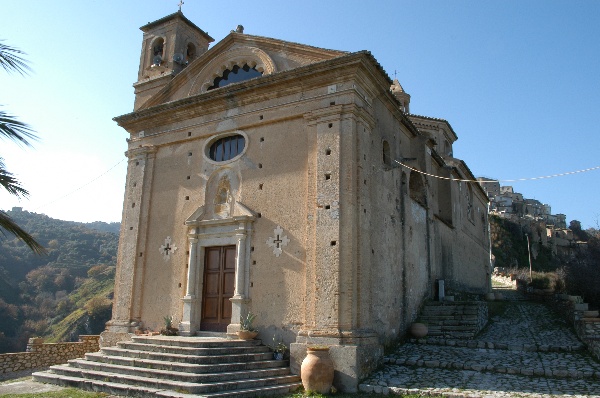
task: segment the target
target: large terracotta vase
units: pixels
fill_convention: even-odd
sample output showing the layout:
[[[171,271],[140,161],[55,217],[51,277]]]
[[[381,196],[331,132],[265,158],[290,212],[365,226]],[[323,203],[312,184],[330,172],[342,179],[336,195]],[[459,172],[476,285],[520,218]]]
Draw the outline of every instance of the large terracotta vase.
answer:
[[[306,391],[316,392],[322,394],[326,394],[330,393],[334,376],[334,367],[333,362],[329,354],[329,347],[307,347],[307,355],[301,365],[301,377],[303,386]]]
[[[425,337],[428,333],[428,329],[426,325],[422,323],[414,322],[410,327],[410,332],[415,338],[420,339]]]

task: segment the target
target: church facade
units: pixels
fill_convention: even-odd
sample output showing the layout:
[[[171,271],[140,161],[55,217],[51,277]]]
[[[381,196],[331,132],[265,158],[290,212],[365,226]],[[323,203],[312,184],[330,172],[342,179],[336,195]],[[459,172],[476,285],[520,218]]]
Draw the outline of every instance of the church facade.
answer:
[[[212,38],[179,12],[143,26],[144,35],[133,112],[114,119],[128,132],[128,165],[112,318],[104,334],[122,337],[141,329],[159,330],[165,316],[172,316],[182,335],[191,336],[201,331],[237,332],[241,317],[252,311],[264,342],[276,335],[290,345],[292,370],[298,370],[308,344],[329,344],[336,369],[336,387],[349,391],[380,362],[384,347],[405,334],[424,300],[434,297],[440,278],[449,290],[487,293],[490,287],[490,249],[486,195],[464,162],[453,157],[452,146],[457,137],[447,120],[409,114],[410,97],[396,80],[392,82],[369,51],[347,53],[245,34],[241,26],[209,49]]]

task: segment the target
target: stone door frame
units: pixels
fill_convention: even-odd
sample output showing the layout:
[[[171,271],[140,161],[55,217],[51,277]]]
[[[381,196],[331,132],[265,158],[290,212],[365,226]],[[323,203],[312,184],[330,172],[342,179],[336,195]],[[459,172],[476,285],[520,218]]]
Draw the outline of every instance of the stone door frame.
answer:
[[[186,294],[182,299],[183,305],[182,321],[179,325],[180,334],[186,336],[194,335],[200,328],[204,274],[205,247],[236,245],[235,283],[235,294],[230,300],[232,304],[232,322],[227,328],[227,334],[234,334],[240,329],[239,318],[247,312],[250,301],[249,292],[249,282],[251,246],[251,238],[255,216],[238,201],[237,206],[242,206],[245,214],[222,219],[203,220],[204,211],[202,206],[187,220],[189,249]]]

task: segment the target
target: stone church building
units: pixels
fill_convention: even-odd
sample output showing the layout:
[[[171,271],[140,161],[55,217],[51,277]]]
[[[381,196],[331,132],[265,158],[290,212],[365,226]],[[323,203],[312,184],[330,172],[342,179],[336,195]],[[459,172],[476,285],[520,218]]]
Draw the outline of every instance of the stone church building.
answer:
[[[349,391],[380,362],[384,346],[398,339],[417,315],[423,300],[435,297],[437,280],[444,279],[446,290],[486,293],[490,288],[490,248],[487,213],[488,197],[478,184],[462,180],[476,180],[464,162],[453,157],[453,144],[458,138],[447,120],[410,114],[410,97],[397,81],[392,81],[369,51],[343,52],[246,34],[241,26],[210,48],[214,39],[179,12],[143,26],[143,42],[133,112],[114,118],[128,133],[128,166],[112,317],[104,334],[119,336],[142,329],[159,330],[165,316],[172,316],[182,335],[193,335],[200,331],[237,332],[240,317],[252,311],[264,342],[277,335],[290,345],[292,370],[297,370],[308,344],[329,344],[336,369],[336,384]]]

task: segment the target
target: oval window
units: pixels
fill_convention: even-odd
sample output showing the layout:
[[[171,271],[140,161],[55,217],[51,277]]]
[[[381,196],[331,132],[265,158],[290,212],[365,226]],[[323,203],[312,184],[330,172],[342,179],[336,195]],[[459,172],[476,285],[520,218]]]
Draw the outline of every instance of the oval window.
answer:
[[[221,138],[212,143],[209,149],[208,154],[210,159],[217,162],[224,162],[232,159],[241,154],[245,147],[245,136],[238,134]]]

